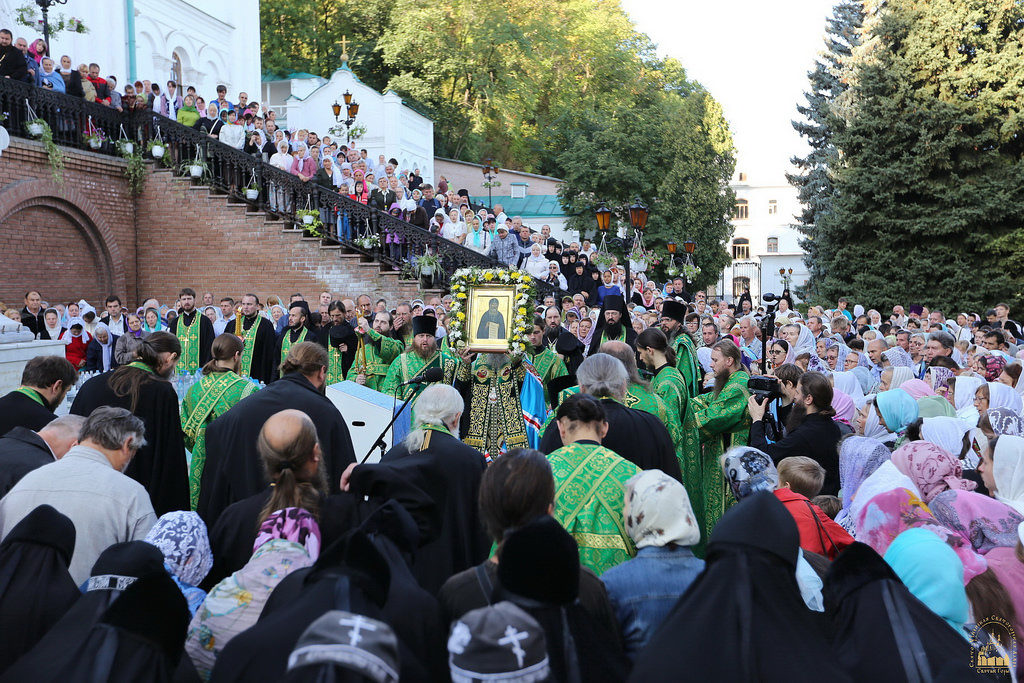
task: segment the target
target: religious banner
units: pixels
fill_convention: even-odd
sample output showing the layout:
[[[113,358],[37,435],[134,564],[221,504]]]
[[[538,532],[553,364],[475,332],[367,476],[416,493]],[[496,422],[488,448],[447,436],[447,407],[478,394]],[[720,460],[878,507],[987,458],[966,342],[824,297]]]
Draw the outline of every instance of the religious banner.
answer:
[[[532,308],[530,303],[533,296],[532,278],[524,272],[513,269],[497,268],[491,269],[465,268],[456,271],[451,279],[451,291],[454,297],[448,334],[450,342],[457,350],[465,348],[472,352],[522,354],[526,351],[529,332],[532,328]]]

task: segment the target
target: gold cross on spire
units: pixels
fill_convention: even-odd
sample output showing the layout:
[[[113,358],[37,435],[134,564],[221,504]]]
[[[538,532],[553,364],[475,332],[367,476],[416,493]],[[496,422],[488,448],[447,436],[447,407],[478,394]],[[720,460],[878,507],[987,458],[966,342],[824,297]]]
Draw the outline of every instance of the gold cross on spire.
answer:
[[[347,46],[349,42],[344,34],[340,41],[341,49],[341,53],[340,58],[342,62],[346,62],[349,60],[349,56],[347,53]]]

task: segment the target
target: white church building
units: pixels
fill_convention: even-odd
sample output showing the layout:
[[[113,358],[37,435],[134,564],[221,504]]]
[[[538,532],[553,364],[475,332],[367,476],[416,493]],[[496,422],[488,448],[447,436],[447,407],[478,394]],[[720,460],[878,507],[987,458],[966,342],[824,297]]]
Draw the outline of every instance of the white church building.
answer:
[[[80,63],[99,63],[102,76],[115,75],[119,91],[127,81],[147,80],[160,84],[162,92],[167,81],[172,79],[184,86],[193,85],[208,101],[216,96],[216,85],[227,85],[229,99],[236,102],[238,92],[245,91],[253,101],[259,91],[261,70],[259,0],[235,0],[231,3],[208,0],[131,0],[91,2],[70,0],[66,5],[53,5],[49,13],[51,24],[58,14],[81,20],[89,31],[83,34],[61,32],[50,38],[50,52],[58,62],[61,55],[69,55],[75,68]],[[43,32],[18,24],[15,9],[30,5],[39,16],[35,3],[25,0],[0,0],[0,26],[11,29],[15,37],[24,37],[31,44]]]
[[[398,170],[418,170],[426,183],[434,183],[433,121],[406,104],[392,89],[382,94],[361,82],[345,60],[328,80],[308,73],[293,73],[282,79],[268,77],[262,82],[261,102],[276,111],[278,125],[289,130],[304,129],[315,132],[322,138],[333,127],[340,126],[332,108],[335,103],[341,104],[340,117],[344,122],[346,114],[344,95],[347,91],[359,108],[352,130],[363,132],[349,143],[368,151],[368,158],[375,161],[382,154],[399,162]],[[344,144],[345,135],[331,135],[332,140]]]
[[[804,285],[809,277],[803,258],[804,253],[799,245],[800,233],[792,227],[801,209],[796,188],[787,183],[784,177],[774,178],[751,178],[743,171],[737,170],[730,184],[736,196],[732,219],[734,233],[727,247],[733,259],[723,271],[717,283],[709,289],[709,294],[733,302],[737,301],[745,288],[749,287],[754,302],[758,303],[762,293],[769,292],[780,295],[787,284],[792,294],[796,287]]]

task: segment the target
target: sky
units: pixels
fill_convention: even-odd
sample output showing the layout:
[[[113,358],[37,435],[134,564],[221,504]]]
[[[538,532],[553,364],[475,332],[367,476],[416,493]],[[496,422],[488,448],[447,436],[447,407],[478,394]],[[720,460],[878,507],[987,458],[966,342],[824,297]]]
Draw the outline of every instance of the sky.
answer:
[[[721,104],[733,134],[738,154],[737,170],[747,172],[749,182],[760,184],[783,182],[791,156],[802,156],[808,148],[790,125],[797,116],[796,105],[804,101],[802,93],[807,89],[807,72],[813,68],[815,57],[823,48],[825,20],[831,13],[834,0],[716,0],[620,0],[639,31],[647,34],[656,44],[660,55],[675,58],[684,66],[690,79],[700,82]]]

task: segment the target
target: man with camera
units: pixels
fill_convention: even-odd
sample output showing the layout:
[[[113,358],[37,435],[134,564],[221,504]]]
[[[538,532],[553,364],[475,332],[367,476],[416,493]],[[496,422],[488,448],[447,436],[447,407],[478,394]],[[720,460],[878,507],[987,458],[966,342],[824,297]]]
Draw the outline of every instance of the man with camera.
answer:
[[[748,409],[753,422],[750,431],[750,445],[767,453],[775,463],[789,456],[808,456],[818,462],[826,471],[822,494],[836,495],[839,490],[838,443],[841,431],[831,418],[836,414],[832,406],[833,390],[827,376],[816,372],[805,372],[799,378],[793,405],[786,423],[785,437],[774,443],[769,443],[765,431],[765,416],[768,400],[753,394],[748,400]]]

